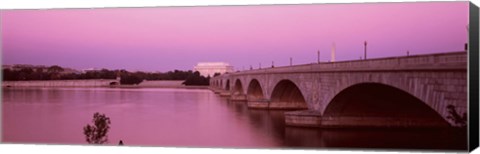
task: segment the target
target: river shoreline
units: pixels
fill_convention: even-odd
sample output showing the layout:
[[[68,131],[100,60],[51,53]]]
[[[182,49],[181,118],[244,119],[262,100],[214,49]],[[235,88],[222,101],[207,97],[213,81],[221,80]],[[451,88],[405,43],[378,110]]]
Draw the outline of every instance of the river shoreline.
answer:
[[[184,86],[186,85],[180,86],[150,86],[134,85],[114,85],[110,86],[107,86],[107,88],[171,88],[188,89],[208,89],[209,86]]]
[[[129,85],[124,85],[106,86],[80,86],[82,87],[76,86],[3,86],[2,84],[2,88],[113,88],[126,89],[130,89],[153,88],[163,88],[170,89],[168,88],[179,89],[209,89],[209,86],[147,86]]]
[[[188,86],[181,84],[184,81],[167,80],[149,81],[145,81],[139,84],[135,85],[119,85],[119,80],[97,79],[92,79],[88,80],[42,80],[20,81],[2,81],[2,88],[15,88],[20,87],[25,88],[25,87],[29,88],[50,87],[73,88],[170,88],[191,89],[208,89],[209,85],[201,86]]]

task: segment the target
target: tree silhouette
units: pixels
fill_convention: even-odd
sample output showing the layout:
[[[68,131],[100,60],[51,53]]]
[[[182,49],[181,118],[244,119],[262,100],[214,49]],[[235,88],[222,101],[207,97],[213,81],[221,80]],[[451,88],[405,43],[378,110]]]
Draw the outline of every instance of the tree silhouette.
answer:
[[[61,67],[57,65],[53,65],[55,66],[52,66],[48,68],[48,72],[50,77],[50,79],[60,79],[60,73],[64,71],[65,70]]]
[[[121,76],[120,83],[123,84],[127,84],[132,85],[141,83],[144,80],[138,76],[136,75],[138,74],[129,73],[127,74],[125,74]]]
[[[3,68],[3,76],[5,81],[13,81],[36,80],[71,80],[78,79],[76,80],[87,79],[115,79],[120,76],[120,84],[129,84],[131,85],[138,84],[145,80],[189,80],[187,85],[209,85],[209,77],[205,77],[201,76],[199,72],[194,72],[191,70],[186,71],[178,70],[170,71],[162,73],[160,72],[140,72],[142,71],[131,72],[124,70],[110,70],[106,69],[98,70],[91,70],[81,73],[77,73],[63,68],[57,65],[54,65],[49,67],[41,66],[19,66],[12,68]],[[220,75],[220,73],[216,73],[214,76]]]
[[[108,136],[107,134],[109,130],[110,118],[104,115],[97,112],[96,112],[93,117],[92,123],[93,121],[94,125],[86,124],[88,125],[83,128],[86,139],[86,141],[90,144],[100,144],[107,143],[108,141]]]
[[[61,67],[57,65],[54,65],[48,68],[48,72],[53,73],[58,73],[63,71],[65,70]]]
[[[199,72],[197,71],[193,72],[195,73],[189,75],[185,80],[183,83],[183,84],[188,85],[209,85],[209,81],[210,79],[209,75],[208,77],[201,76]]]
[[[446,117],[454,122],[454,123],[460,127],[466,127],[467,125],[467,114],[465,113],[463,113],[462,117],[458,112],[457,114],[456,107],[453,105],[448,105],[447,108],[449,114],[450,115]]]

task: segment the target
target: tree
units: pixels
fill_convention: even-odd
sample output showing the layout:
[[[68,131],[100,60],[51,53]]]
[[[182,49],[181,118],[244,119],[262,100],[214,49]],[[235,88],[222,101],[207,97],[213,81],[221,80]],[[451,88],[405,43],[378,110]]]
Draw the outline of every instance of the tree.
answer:
[[[59,73],[65,70],[61,67],[57,65],[54,65],[48,68],[48,72],[53,73]]]
[[[7,81],[18,80],[18,73],[15,71],[11,70],[7,68],[8,69],[3,69],[3,80]]]
[[[32,76],[33,71],[34,72],[32,68],[22,68],[19,72],[19,79],[22,80],[31,80]]]
[[[188,85],[209,85],[209,83],[210,77],[207,77],[207,78],[200,75],[201,74],[197,71],[195,71],[195,72],[187,77],[183,83],[183,84]]]
[[[467,117],[466,113],[463,113],[462,117],[458,112],[457,114],[456,107],[453,105],[448,105],[447,108],[449,114],[450,115],[446,118],[452,120],[457,126],[462,127],[466,127],[467,125]]]
[[[109,126],[110,122],[110,118],[106,116],[97,112],[96,112],[93,117],[92,123],[93,121],[94,125],[86,124],[88,125],[83,128],[84,132],[85,137],[86,135],[86,141],[90,144],[100,144],[107,143],[108,141],[108,135],[107,135],[110,128]]]
[[[128,84],[132,85],[141,83],[143,80],[143,79],[139,77],[134,74],[124,74],[126,75],[122,75],[120,81],[121,84]]]
[[[55,65],[50,67],[49,66],[48,71],[50,78],[51,79],[55,80],[60,78],[60,72],[64,71],[65,70],[61,67],[57,65]]]

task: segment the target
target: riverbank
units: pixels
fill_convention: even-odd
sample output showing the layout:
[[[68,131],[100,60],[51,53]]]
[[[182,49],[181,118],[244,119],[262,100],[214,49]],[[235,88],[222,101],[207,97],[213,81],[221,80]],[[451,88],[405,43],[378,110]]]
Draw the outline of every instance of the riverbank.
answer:
[[[110,85],[119,84],[118,80],[110,79],[90,79],[86,80],[42,80],[22,81],[2,81],[2,87],[109,87]]]
[[[93,79],[89,80],[51,80],[41,81],[37,80],[31,81],[2,81],[2,88],[15,87],[92,87],[127,88],[172,88],[193,89],[208,89],[209,86],[187,86],[182,84],[184,80],[168,80],[148,81],[144,81],[137,85],[120,85],[118,80],[98,79]]]
[[[134,85],[113,85],[108,87],[113,88],[172,88],[189,89],[207,89],[210,87],[208,86],[188,86],[184,85],[178,86],[150,86]]]
[[[209,87],[207,86],[187,86],[183,84],[184,80],[145,80],[140,83],[136,85],[112,85],[109,87],[116,88],[172,88],[191,89],[206,89]]]

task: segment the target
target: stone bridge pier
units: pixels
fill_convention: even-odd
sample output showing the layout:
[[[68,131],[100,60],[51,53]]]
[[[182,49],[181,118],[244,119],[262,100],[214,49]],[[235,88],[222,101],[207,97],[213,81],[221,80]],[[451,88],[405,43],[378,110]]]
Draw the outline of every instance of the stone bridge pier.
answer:
[[[210,85],[216,85],[214,86],[210,86],[209,88],[216,94],[218,94],[223,97],[229,97],[231,96],[229,80],[218,80],[220,81],[211,82]]]
[[[465,125],[462,121],[452,117],[462,117],[467,111],[467,52],[452,52],[447,53],[385,58],[301,65],[244,71],[220,75],[211,79],[211,89],[216,93],[236,101],[245,101],[247,106],[251,109],[280,109],[285,110],[285,124],[293,126],[320,127],[460,127]]]

